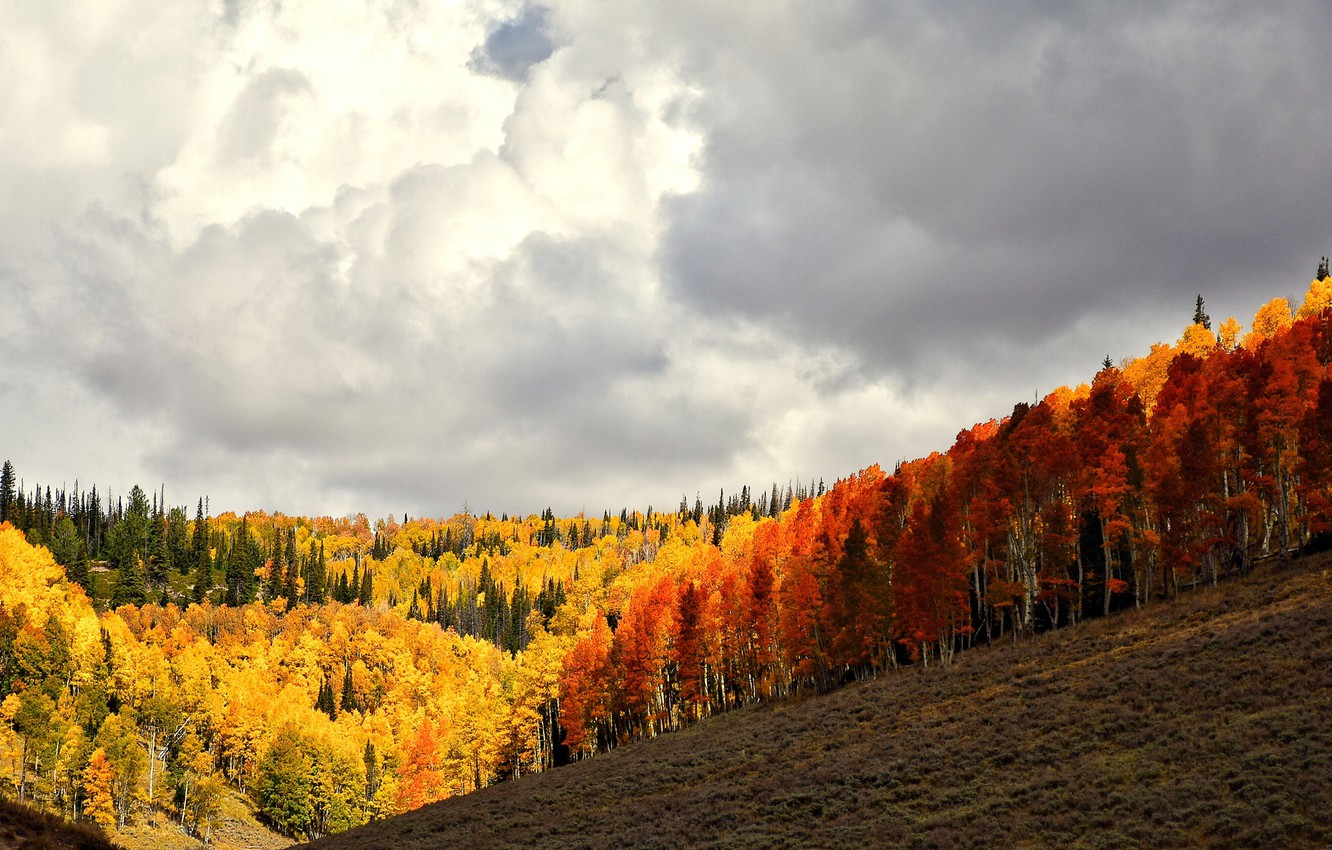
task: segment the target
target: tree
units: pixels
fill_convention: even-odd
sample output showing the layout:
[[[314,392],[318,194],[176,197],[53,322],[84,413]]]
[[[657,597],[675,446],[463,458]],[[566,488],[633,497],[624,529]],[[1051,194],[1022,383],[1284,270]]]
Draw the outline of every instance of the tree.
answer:
[[[14,501],[16,485],[14,470],[10,461],[6,459],[0,469],[0,522],[10,521],[10,505]]]
[[[25,689],[18,698],[19,704],[12,721],[14,729],[22,738],[21,771],[18,793],[20,802],[29,796],[28,767],[46,748],[55,734],[56,707],[53,699],[36,687]]]
[[[136,713],[139,737],[148,757],[148,783],[147,796],[150,806],[156,803],[156,767],[159,760],[164,762],[171,748],[185,733],[186,718],[180,706],[160,691],[145,699]]]
[[[444,778],[439,756],[440,747],[435,725],[428,716],[424,716],[406,747],[403,764],[399,771],[398,806],[404,811],[416,808],[445,797]]]
[[[88,765],[83,774],[83,784],[86,800],[84,807],[84,815],[103,827],[113,827],[117,821],[117,813],[114,801],[113,785],[115,780],[115,773],[103,748],[97,748],[93,752]]]
[[[1202,295],[1198,293],[1196,301],[1195,311],[1193,319],[1193,324],[1200,325],[1207,330],[1211,330],[1211,320],[1204,307],[1204,301]]]
[[[894,574],[894,595],[897,626],[904,642],[913,653],[927,663],[932,649],[937,649],[940,660],[946,664],[951,660],[959,630],[964,627],[968,608],[966,568],[966,553],[959,538],[957,513],[944,487],[932,500],[919,499],[912,508],[910,518],[898,548],[897,564]]]
[[[702,591],[694,581],[686,581],[678,592],[674,641],[671,650],[671,659],[676,666],[681,714],[686,721],[693,721],[702,716],[707,699],[706,690],[702,687],[704,655],[700,631],[700,622],[703,599]]]
[[[831,602],[830,611],[833,629],[831,653],[833,663],[865,669],[880,660],[889,642],[891,616],[889,583],[887,570],[871,558],[865,530],[858,517],[853,523],[842,548],[843,552],[833,572],[826,596]]]
[[[135,553],[130,553],[121,564],[111,599],[111,605],[114,609],[127,604],[142,605],[147,601],[147,591],[146,578],[142,559]]]
[[[368,566],[362,575],[357,600],[358,604],[369,607],[373,601],[373,576]]]
[[[608,745],[613,739],[610,734],[610,689],[613,679],[613,667],[611,663],[612,635],[604,616],[597,614],[590,630],[566,655],[563,664],[564,674],[561,681],[560,726],[565,730],[565,743],[571,753],[596,752],[603,740]]]
[[[1261,342],[1274,336],[1289,327],[1292,322],[1292,314],[1288,301],[1284,298],[1275,298],[1260,307],[1253,320],[1250,333],[1244,337],[1242,344],[1245,348],[1255,348]]]
[[[57,562],[63,565],[69,579],[87,590],[91,587],[84,540],[70,517],[64,516],[56,524],[51,546],[51,551]]]
[[[258,796],[263,813],[285,834],[293,836],[308,836],[314,823],[314,798],[315,790],[312,776],[313,762],[306,752],[301,731],[293,725],[287,725],[278,731],[259,764]]]
[[[133,721],[121,714],[110,714],[103,723],[94,740],[95,747],[105,753],[106,760],[112,774],[110,785],[112,799],[119,826],[123,828],[128,820],[134,804],[140,793],[140,782],[147,767],[147,758],[135,739],[136,735]]]
[[[204,515],[203,499],[199,498],[192,530],[190,549],[192,550],[196,576],[192,596],[194,602],[201,602],[206,599],[212,588],[212,561],[209,542],[208,525]]]

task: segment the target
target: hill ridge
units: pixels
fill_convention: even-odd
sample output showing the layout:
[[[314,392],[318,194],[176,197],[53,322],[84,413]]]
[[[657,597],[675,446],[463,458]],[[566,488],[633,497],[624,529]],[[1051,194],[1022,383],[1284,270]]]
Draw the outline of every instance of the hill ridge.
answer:
[[[331,850],[381,846],[558,847],[908,846],[953,847],[1020,847],[1325,847],[1332,838],[1332,792],[1315,777],[1332,775],[1332,646],[1332,557],[1323,555],[1184,595],[1178,601],[1012,643],[967,652],[952,669],[892,673],[824,695],[758,704],[563,768],[450,799],[303,846]]]

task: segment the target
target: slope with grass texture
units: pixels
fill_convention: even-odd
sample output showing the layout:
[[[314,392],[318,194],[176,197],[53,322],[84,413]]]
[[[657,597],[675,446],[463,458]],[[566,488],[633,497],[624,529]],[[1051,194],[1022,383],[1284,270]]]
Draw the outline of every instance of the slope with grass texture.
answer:
[[[70,823],[56,815],[12,800],[0,800],[0,848],[11,848],[15,850],[125,850],[121,846],[112,842],[99,827],[88,823]]]
[[[1246,847],[1324,848],[1332,846],[1332,557],[1321,556],[1185,595],[1176,602],[1012,644],[968,652],[951,670],[907,671],[824,696],[757,706],[551,772],[486,789],[316,842],[322,850],[386,847],[736,847],[1087,848]]]

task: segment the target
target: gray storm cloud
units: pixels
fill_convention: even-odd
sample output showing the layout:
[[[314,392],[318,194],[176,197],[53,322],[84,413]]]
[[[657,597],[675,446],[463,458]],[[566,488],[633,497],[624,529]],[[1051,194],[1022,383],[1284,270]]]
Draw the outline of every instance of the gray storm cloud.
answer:
[[[1019,10],[988,4],[588,3],[472,5],[229,3],[221,10],[115,0],[97,26],[27,10],[0,39],[0,70],[21,84],[0,92],[0,356],[0,449],[30,481],[166,484],[181,502],[207,492],[219,508],[272,508],[294,513],[446,514],[458,509],[574,512],[674,504],[680,495],[848,472],[946,447],[958,430],[1062,383],[1088,379],[1106,353],[1126,357],[1179,334],[1200,291],[1218,316],[1302,291],[1328,240],[1332,111],[1324,50],[1332,24],[1322,4],[1051,4]]]

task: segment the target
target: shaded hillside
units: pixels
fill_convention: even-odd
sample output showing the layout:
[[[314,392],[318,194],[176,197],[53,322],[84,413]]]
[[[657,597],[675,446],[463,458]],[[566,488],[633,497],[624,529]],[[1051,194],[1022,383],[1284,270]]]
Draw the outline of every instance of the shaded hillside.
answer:
[[[111,842],[99,828],[87,823],[72,824],[55,815],[10,800],[0,800],[0,848],[19,850],[121,850],[120,846]]]
[[[382,847],[861,847],[1328,847],[1332,840],[1332,560],[1325,556],[1183,596],[1178,603],[1096,622],[1026,642],[966,653],[952,671],[907,671],[821,697],[756,706],[564,768],[445,801],[309,845],[324,850]]]

